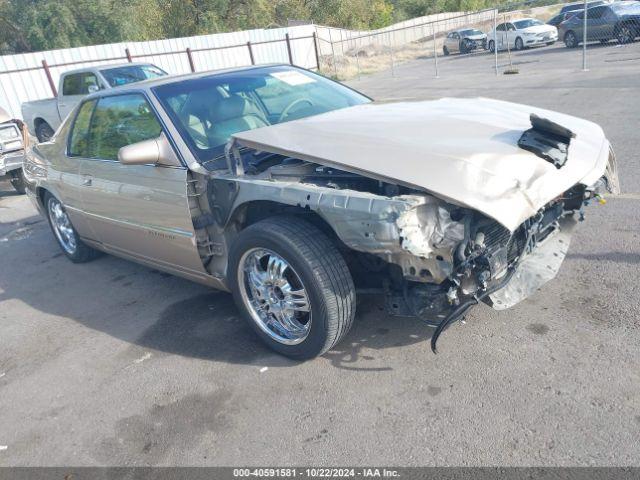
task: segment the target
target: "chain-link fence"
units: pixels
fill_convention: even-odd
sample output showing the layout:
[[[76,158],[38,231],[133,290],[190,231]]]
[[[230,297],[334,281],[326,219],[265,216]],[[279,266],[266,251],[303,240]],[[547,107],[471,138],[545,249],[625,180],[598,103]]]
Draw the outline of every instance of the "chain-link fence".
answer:
[[[589,0],[581,3],[564,3],[523,8],[521,4],[508,4],[497,8],[473,12],[443,14],[423,17],[372,32],[358,32],[317,26],[320,70],[325,74],[341,80],[352,79],[373,72],[389,70],[394,76],[399,65],[411,60],[430,59],[434,76],[438,77],[447,74],[447,62],[459,57],[484,57],[491,62],[490,69],[496,74],[518,73],[518,65],[529,62],[525,54],[537,53],[536,63],[544,65],[547,60],[585,70],[614,59],[603,59],[602,55],[594,56],[595,63],[590,64],[590,49],[630,45],[630,50],[609,52],[607,57],[626,55],[625,60],[640,60],[640,43],[634,43],[640,35],[640,0],[605,1],[601,0]],[[469,71],[479,68],[488,69],[487,62],[468,62]],[[462,68],[457,63],[456,73]]]

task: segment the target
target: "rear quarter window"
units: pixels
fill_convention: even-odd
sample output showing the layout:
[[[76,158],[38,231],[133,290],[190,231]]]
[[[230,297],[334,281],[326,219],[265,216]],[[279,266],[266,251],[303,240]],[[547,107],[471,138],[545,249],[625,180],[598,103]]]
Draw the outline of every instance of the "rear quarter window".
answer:
[[[89,157],[91,155],[90,146],[89,129],[93,112],[97,101],[93,100],[83,103],[79,109],[74,122],[73,125],[69,141],[69,156]]]

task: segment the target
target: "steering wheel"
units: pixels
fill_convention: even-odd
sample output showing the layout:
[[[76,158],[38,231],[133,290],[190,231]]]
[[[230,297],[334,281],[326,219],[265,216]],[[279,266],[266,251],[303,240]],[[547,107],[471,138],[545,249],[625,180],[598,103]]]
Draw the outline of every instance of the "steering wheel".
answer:
[[[311,106],[315,106],[314,105],[313,101],[308,98],[304,97],[303,98],[299,98],[295,100],[294,100],[284,108],[277,121],[277,123],[279,123],[283,121],[288,115],[291,109],[295,106],[301,103],[307,103]]]

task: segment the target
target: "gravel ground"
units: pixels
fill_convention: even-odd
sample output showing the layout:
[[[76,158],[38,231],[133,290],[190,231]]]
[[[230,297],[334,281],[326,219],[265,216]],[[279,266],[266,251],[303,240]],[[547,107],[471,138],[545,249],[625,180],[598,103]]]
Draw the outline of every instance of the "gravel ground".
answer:
[[[380,100],[430,99],[445,96],[484,96],[522,102],[584,117],[601,123],[616,149],[624,194],[589,210],[587,220],[580,225],[559,276],[534,296],[509,311],[496,312],[483,305],[442,336],[437,357],[427,347],[431,331],[417,320],[386,317],[375,298],[360,298],[355,327],[342,344],[319,359],[298,365],[266,350],[238,316],[230,296],[109,256],[88,264],[75,266],[63,257],[44,221],[38,216],[25,197],[10,194],[7,182],[0,185],[0,447],[0,465],[527,465],[640,465],[640,280],[640,160],[636,143],[640,104],[640,44],[592,48],[589,72],[582,73],[579,52],[553,47],[513,55],[521,74],[495,77],[491,55],[440,58],[440,78],[434,79],[432,60],[420,60],[396,67],[394,78],[388,71],[350,83]]]

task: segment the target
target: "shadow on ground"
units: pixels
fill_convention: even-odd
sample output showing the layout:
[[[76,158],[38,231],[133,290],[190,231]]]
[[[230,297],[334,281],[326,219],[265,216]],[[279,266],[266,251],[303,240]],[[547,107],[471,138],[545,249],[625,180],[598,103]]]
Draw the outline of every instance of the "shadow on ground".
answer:
[[[88,264],[76,265],[69,262],[57,247],[45,221],[34,215],[12,225],[31,225],[28,238],[11,237],[0,245],[0,252],[5,259],[10,259],[0,277],[0,302],[16,299],[43,313],[69,319],[127,342],[156,352],[237,364],[258,364],[277,367],[294,366],[298,364],[275,354],[266,348],[245,320],[241,318],[230,294],[215,291],[176,277],[107,255]],[[366,296],[360,299],[354,328],[339,345],[324,355],[335,367],[353,370],[379,370],[365,365],[372,358],[367,351],[399,347],[424,342],[426,351],[432,329],[417,319],[388,316],[376,297]]]

